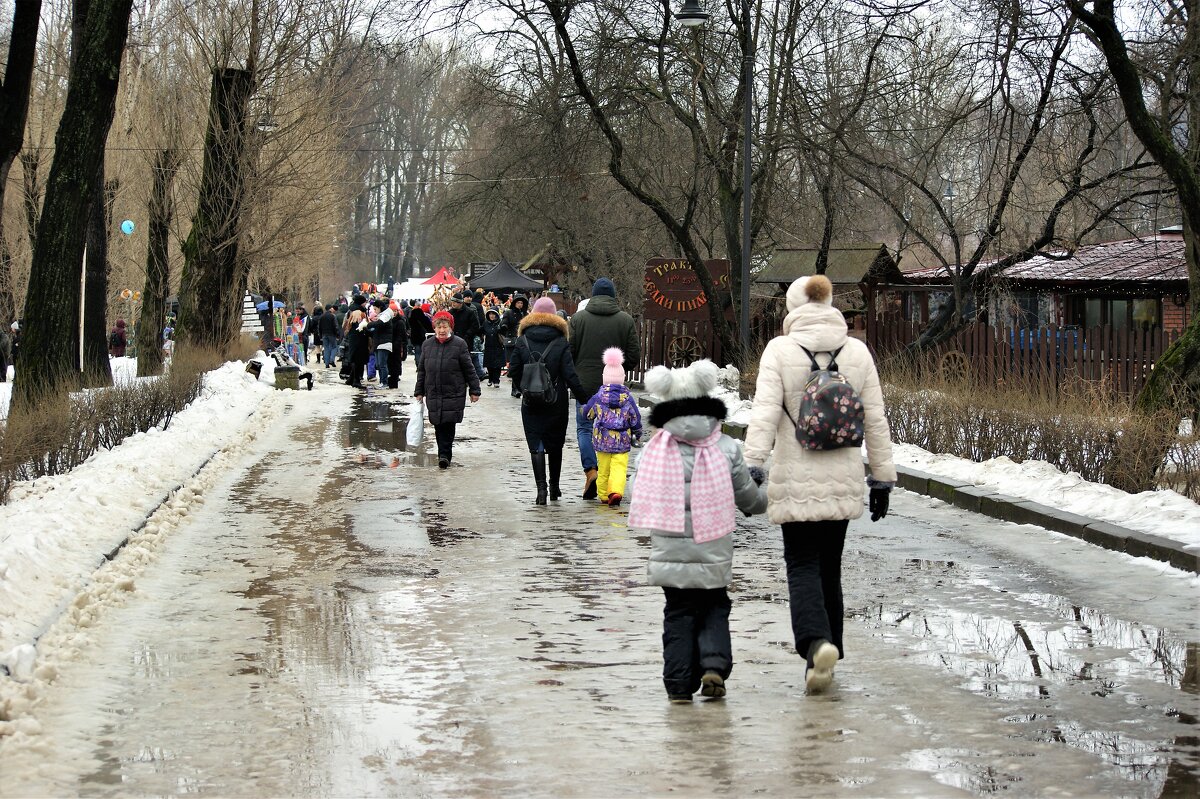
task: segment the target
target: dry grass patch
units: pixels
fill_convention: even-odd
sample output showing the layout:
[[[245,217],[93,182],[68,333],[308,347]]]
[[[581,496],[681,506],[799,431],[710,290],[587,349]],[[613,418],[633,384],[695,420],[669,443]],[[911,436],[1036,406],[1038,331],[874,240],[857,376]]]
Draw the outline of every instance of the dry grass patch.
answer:
[[[977,386],[966,380],[949,379],[890,364],[883,374],[885,402],[894,439],[938,453],[947,453],[979,462],[1003,456],[1017,462],[1041,460],[1091,481],[1104,483],[1132,493],[1167,486],[1200,502],[1200,481],[1196,473],[1197,447],[1194,436],[1190,447],[1178,437],[1178,415],[1167,411],[1149,415],[1135,411],[1130,401],[1113,395],[1101,386],[1083,381],[1053,386],[1035,382]],[[1181,462],[1170,472],[1172,456]]]
[[[187,350],[177,353],[166,376],[136,380],[128,384],[70,394],[65,391],[44,394],[27,405],[14,404],[7,420],[0,424],[0,502],[5,502],[14,483],[67,472],[85,461],[98,450],[113,448],[133,434],[168,426],[176,414],[197,398],[202,390],[204,373],[220,365],[221,359],[214,352]]]

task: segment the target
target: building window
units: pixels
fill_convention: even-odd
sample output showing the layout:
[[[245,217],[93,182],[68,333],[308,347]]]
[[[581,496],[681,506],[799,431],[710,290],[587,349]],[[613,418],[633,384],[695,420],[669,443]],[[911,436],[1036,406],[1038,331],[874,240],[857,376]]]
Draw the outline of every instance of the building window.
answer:
[[[1161,299],[1156,298],[1138,299],[1116,298],[1090,298],[1085,301],[1083,322],[1086,327],[1095,327],[1109,325],[1117,329],[1153,330],[1160,328],[1162,321]]]
[[[1137,299],[1132,301],[1132,319],[1134,329],[1139,329],[1145,331],[1155,330],[1161,327],[1162,322],[1161,301],[1157,299]]]

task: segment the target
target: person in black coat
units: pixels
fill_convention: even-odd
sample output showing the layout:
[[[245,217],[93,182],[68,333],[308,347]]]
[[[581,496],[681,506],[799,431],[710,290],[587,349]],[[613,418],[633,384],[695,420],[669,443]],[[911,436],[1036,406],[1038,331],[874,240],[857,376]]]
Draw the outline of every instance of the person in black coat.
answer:
[[[375,357],[375,369],[379,376],[380,385],[396,386],[392,383],[390,370],[395,361],[392,355],[393,346],[393,328],[392,321],[394,313],[391,311],[388,300],[382,298],[374,300],[371,304],[379,312],[375,320],[360,324],[360,328],[370,336],[370,340],[374,347]]]
[[[465,295],[460,293],[452,297],[450,313],[454,320],[454,335],[464,340],[470,350],[472,346],[474,337],[481,335],[479,319],[471,305],[464,304]]]
[[[432,322],[426,311],[424,306],[414,304],[408,315],[408,324],[409,334],[413,347],[415,361],[419,364],[422,356],[422,347],[428,336],[433,334]]]
[[[362,378],[369,358],[368,341],[368,334],[364,331],[358,330],[360,325],[367,318],[362,310],[353,310],[347,314],[343,327],[343,333],[346,343],[346,350],[342,365],[342,375],[350,386],[358,388],[363,388]]]
[[[487,373],[489,387],[499,387],[501,371],[505,363],[505,353],[501,331],[501,317],[498,309],[494,307],[489,307],[486,312],[483,326],[484,334],[483,362]]]
[[[315,351],[318,355],[318,359],[320,359],[319,348],[321,344],[319,333],[320,320],[324,313],[323,305],[318,302],[315,306],[313,312],[309,315],[303,332],[306,362]]]
[[[337,318],[335,306],[330,304],[318,318],[316,333],[322,347],[322,357],[326,369],[332,367],[334,363],[341,333]]]
[[[407,359],[409,339],[409,334],[406,315],[401,311],[395,310],[391,319],[393,345],[388,357],[388,375],[387,384],[389,388],[397,388],[399,379],[402,373],[402,364]]]
[[[453,333],[453,317],[449,312],[439,311],[434,317],[434,337],[427,340],[422,349],[422,356],[419,362],[414,397],[418,401],[425,400],[430,421],[434,426],[437,445],[439,468],[446,469],[452,460],[456,425],[463,420],[467,392],[472,402],[478,401],[481,394],[480,384],[469,349],[464,341]]]
[[[529,311],[528,299],[522,294],[518,292],[510,297],[509,308],[502,314],[501,331],[504,340],[505,362],[511,364],[512,358],[512,351],[515,346],[520,324]],[[519,384],[515,382],[512,385],[511,396],[520,397]]]
[[[559,484],[568,417],[568,389],[577,401],[587,401],[581,381],[576,373],[567,338],[568,324],[556,314],[553,300],[542,298],[535,302],[532,310],[521,322],[518,328],[519,336],[509,362],[509,372],[515,386],[520,386],[525,367],[537,356],[543,360],[557,388],[557,395],[553,406],[533,405],[528,397],[522,397],[522,421],[538,492],[534,504],[547,505],[547,499],[556,500],[562,496]],[[549,486],[547,486],[547,458],[549,462]]]

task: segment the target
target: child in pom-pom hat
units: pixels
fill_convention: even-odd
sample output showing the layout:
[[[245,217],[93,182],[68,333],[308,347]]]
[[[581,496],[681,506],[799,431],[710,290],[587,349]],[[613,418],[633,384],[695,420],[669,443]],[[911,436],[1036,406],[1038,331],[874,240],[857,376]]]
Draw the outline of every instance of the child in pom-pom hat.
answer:
[[[597,455],[597,496],[601,502],[614,507],[620,504],[624,494],[630,449],[634,440],[640,438],[642,430],[640,413],[631,391],[624,385],[625,375],[622,367],[624,356],[620,348],[612,347],[605,350],[602,355],[603,366],[601,387],[582,409],[583,417],[593,420],[592,442]]]
[[[729,623],[731,604],[726,588],[732,582],[733,532],[737,527],[736,510],[748,515],[765,512],[768,499],[754,474],[746,466],[739,443],[720,430],[727,411],[722,399],[711,396],[720,370],[711,361],[701,360],[679,370],[656,365],[645,374],[646,389],[660,400],[651,412],[649,422],[659,429],[643,449],[633,478],[628,527],[651,536],[647,581],[664,589],[663,682],[671,702],[691,703],[695,691],[713,699],[725,696],[733,663]]]

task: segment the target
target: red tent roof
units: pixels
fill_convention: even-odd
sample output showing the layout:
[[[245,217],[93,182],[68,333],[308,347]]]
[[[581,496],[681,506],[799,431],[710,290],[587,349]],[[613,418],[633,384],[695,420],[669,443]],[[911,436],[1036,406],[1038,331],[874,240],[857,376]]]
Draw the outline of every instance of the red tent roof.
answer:
[[[438,272],[428,279],[422,282],[425,285],[459,284],[460,280],[453,273],[449,267],[442,267]]]

